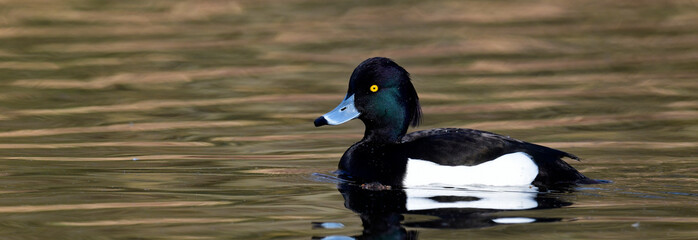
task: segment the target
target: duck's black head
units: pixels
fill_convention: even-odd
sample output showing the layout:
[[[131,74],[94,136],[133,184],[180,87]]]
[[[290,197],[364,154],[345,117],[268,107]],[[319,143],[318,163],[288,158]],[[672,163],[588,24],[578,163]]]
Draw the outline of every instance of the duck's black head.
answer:
[[[381,57],[374,57],[364,61],[356,67],[351,76],[347,95],[337,108],[315,120],[315,125],[320,126],[328,124],[333,125],[341,124],[357,117],[363,121],[366,127],[364,139],[396,142],[405,134],[410,124],[417,126],[421,120],[421,111],[417,94],[415,88],[411,83],[409,73],[403,68],[390,59]]]

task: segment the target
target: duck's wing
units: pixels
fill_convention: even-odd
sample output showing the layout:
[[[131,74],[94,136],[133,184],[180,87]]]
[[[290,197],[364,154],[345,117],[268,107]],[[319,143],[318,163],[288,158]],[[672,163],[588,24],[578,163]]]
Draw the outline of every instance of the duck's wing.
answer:
[[[471,129],[446,128],[433,129],[415,132],[409,134],[403,137],[402,142],[408,157],[432,161],[441,165],[456,166],[464,165],[469,166],[475,165],[492,160],[503,155],[516,152],[524,152],[532,156],[542,155],[559,159],[563,157],[567,157],[578,160],[578,157],[562,151],[526,142],[489,132]]]
[[[576,156],[566,152],[492,133],[484,131],[469,129],[447,128],[440,128],[415,132],[404,136],[402,140],[403,151],[408,158],[426,160],[442,165],[451,166],[474,166],[489,161],[506,154],[518,152],[523,152],[531,156],[539,168],[540,173],[536,180],[545,184],[556,182],[586,182],[581,180],[588,179],[560,158],[567,157],[576,160],[580,159]]]

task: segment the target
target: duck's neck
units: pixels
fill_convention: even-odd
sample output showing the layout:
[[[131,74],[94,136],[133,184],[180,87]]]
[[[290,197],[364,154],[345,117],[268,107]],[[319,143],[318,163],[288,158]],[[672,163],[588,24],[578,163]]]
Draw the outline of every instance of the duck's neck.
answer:
[[[364,137],[362,141],[366,142],[379,143],[399,143],[407,131],[409,122],[405,121],[397,122],[392,124],[384,122],[380,123],[364,122],[366,126]]]

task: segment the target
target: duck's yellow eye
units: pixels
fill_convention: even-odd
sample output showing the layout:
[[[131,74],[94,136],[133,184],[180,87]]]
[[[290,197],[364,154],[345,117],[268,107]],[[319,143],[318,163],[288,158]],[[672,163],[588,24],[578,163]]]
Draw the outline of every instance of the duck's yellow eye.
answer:
[[[370,87],[370,91],[373,92],[377,92],[378,90],[378,86],[377,85],[373,85]]]

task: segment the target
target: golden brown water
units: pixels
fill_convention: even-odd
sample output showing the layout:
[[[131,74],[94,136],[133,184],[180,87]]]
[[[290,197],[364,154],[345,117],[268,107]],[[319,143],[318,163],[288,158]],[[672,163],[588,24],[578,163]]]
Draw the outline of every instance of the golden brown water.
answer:
[[[429,216],[407,213],[401,227],[417,233],[420,239],[693,239],[698,238],[698,158],[698,3],[694,1],[419,1],[378,3],[373,1],[47,1],[0,0],[0,234],[6,239],[307,239],[316,236],[361,236],[363,228],[358,214],[347,208],[335,183],[317,177],[335,170],[340,155],[364,133],[360,121],[329,128],[314,128],[311,120],[334,107],[344,95],[350,73],[357,64],[371,56],[391,57],[411,72],[426,118],[420,129],[439,127],[478,128],[565,150],[584,158],[571,164],[590,177],[611,180],[611,184],[587,186],[570,193],[551,193],[542,197],[572,204],[544,210],[503,211],[494,215],[552,219],[547,222],[445,228],[413,224]],[[342,223],[341,228],[313,228],[311,222]]]

